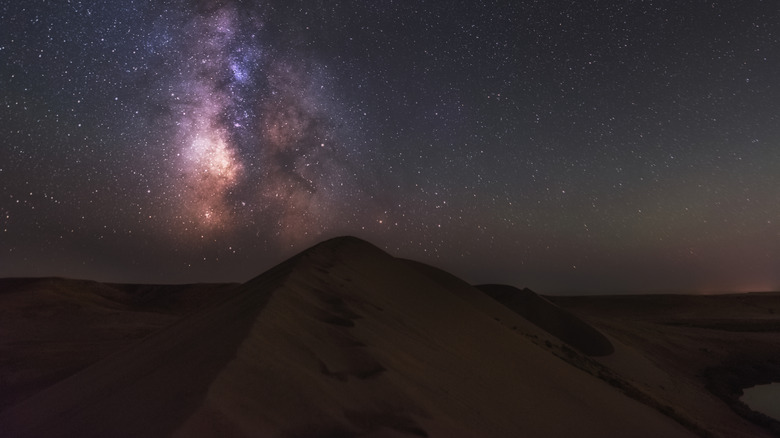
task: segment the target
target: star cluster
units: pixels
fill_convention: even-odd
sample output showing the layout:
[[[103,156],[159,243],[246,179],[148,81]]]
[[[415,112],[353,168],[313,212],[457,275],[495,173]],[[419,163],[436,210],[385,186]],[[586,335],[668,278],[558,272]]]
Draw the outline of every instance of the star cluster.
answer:
[[[242,281],[323,238],[347,233],[363,237],[398,255],[436,264],[476,282],[505,282],[549,292],[780,290],[780,8],[773,1],[679,2],[656,0],[602,4],[495,0],[440,2],[257,2],[236,0],[100,1],[62,1],[0,4],[0,276],[56,275],[131,282]]]

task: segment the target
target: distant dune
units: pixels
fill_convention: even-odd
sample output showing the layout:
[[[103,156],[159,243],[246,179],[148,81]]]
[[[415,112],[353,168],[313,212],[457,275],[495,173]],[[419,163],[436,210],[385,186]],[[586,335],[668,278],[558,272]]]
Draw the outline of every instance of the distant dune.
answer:
[[[491,284],[476,286],[491,297],[551,334],[584,353],[591,356],[604,356],[614,353],[614,348],[610,341],[600,332],[574,315],[564,310],[528,289],[521,290],[511,286]]]
[[[755,362],[770,360],[758,350],[779,339],[777,331],[742,332],[695,327],[696,311],[686,311],[684,319],[635,309],[627,316],[608,298],[556,299],[505,286],[482,286],[484,292],[441,270],[391,256],[356,238],[339,238],[323,242],[242,285],[131,286],[56,279],[0,280],[0,365],[1,379],[0,435],[14,437],[510,437],[608,437],[771,436],[772,422],[740,415],[728,405],[731,395],[708,387],[731,348],[739,343]]]

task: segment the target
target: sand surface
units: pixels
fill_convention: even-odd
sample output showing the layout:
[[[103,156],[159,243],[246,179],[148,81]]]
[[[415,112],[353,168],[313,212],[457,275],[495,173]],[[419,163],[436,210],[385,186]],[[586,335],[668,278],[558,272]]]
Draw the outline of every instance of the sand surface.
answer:
[[[780,423],[751,411],[739,401],[742,388],[780,380],[780,294],[773,293],[703,296],[683,295],[608,296],[598,297],[547,297],[562,307],[578,315],[609,336],[616,348],[616,354],[596,358],[599,365],[608,369],[613,378],[629,383],[641,396],[661,405],[665,411],[674,411],[674,415],[696,425],[708,436],[729,437],[780,436]]]
[[[623,307],[641,304],[594,299],[524,297],[543,304],[541,316],[524,314],[524,308],[513,308],[441,270],[395,258],[356,238],[339,238],[322,243],[242,285],[162,287],[117,286],[67,280],[8,280],[0,284],[2,371],[3,396],[0,417],[2,436],[36,437],[81,436],[389,437],[402,436],[459,437],[603,437],[772,436],[767,428],[738,415],[721,395],[707,389],[704,368],[716,374],[726,353],[707,361],[692,343],[705,340],[714,352],[721,329],[693,327],[695,320],[711,324],[729,316],[710,309],[700,314],[693,309],[672,311],[663,306],[625,313]],[[777,339],[769,317],[760,333],[736,331],[718,347],[725,353],[741,334],[757,345]],[[589,335],[570,340],[551,328],[575,322]],[[602,336],[615,351],[603,351]]]
[[[114,285],[78,280],[46,278],[42,279],[0,279],[0,387],[0,412],[16,401],[23,399],[60,380],[71,375],[119,350],[126,348],[143,338],[177,321],[183,317],[213,305],[230,294],[235,285],[185,285],[163,286]]]

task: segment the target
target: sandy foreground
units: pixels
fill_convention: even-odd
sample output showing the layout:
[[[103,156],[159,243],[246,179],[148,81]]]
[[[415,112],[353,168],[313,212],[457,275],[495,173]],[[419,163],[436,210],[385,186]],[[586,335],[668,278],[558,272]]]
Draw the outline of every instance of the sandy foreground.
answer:
[[[530,291],[496,285],[475,288],[438,269],[393,257],[356,238],[337,238],[318,245],[241,285],[131,286],[58,279],[0,279],[0,437],[144,437],[163,436],[188,437],[661,437],[770,437],[776,424],[736,403],[740,387],[780,379],[780,294],[725,296],[542,297]]]

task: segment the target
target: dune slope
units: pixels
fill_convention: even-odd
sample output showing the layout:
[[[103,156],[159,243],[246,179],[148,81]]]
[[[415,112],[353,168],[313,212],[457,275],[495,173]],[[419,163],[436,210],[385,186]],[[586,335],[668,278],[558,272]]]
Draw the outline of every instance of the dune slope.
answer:
[[[610,341],[599,331],[576,316],[559,307],[528,289],[519,289],[507,285],[490,284],[477,286],[477,288],[522,316],[553,335],[584,353],[591,356],[604,356],[614,353],[614,348]]]
[[[234,285],[120,285],[59,278],[42,278],[28,279],[16,278],[12,279],[0,279],[0,411],[83,369],[88,366],[191,314],[212,306],[230,295]]]
[[[743,388],[780,380],[780,294],[774,293],[705,296],[683,295],[662,295],[547,297],[558,305],[580,316],[609,336],[616,348],[615,354],[595,359],[608,369],[613,379],[628,383],[646,399],[652,400],[678,416],[698,425],[707,437],[742,438],[780,436],[780,423],[753,411],[739,401]]]

